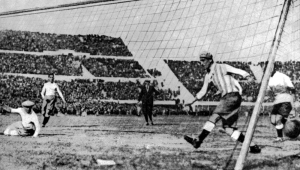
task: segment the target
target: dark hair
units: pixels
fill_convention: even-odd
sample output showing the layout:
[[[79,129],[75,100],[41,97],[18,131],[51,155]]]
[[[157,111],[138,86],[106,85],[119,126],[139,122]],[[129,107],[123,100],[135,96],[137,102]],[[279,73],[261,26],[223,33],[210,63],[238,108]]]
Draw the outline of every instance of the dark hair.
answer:
[[[53,76],[54,78],[54,73],[50,73],[49,72],[48,77],[50,76]]]

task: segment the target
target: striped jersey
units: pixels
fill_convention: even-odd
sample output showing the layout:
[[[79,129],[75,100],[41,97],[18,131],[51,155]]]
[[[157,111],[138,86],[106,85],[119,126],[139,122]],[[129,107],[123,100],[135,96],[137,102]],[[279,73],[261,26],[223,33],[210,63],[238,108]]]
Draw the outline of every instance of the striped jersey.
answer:
[[[207,87],[210,82],[213,82],[216,87],[218,88],[218,92],[222,94],[222,96],[223,96],[228,93],[234,92],[238,92],[242,95],[242,89],[238,81],[231,76],[230,73],[241,75],[241,76],[246,77],[250,75],[250,74],[243,70],[235,68],[227,64],[221,64],[213,63],[210,68],[210,72],[205,75],[204,83],[202,88],[198,94],[196,95],[197,99],[201,99],[206,93],[207,91]]]

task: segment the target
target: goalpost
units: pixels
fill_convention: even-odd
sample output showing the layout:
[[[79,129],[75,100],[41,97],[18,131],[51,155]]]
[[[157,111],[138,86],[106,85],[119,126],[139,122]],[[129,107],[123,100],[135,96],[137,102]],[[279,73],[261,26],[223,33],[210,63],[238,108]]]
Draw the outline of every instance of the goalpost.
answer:
[[[261,85],[255,106],[247,129],[244,142],[235,166],[235,170],[241,170],[243,169],[246,158],[248,151],[253,135],[259,115],[262,103],[264,99],[266,89],[267,89],[268,84],[271,73],[274,67],[274,64],[278,47],[280,43],[281,37],[289,9],[292,0],[285,0],[282,11],[280,16],[279,21],[274,38],[272,44],[269,55],[269,62],[262,80]]]

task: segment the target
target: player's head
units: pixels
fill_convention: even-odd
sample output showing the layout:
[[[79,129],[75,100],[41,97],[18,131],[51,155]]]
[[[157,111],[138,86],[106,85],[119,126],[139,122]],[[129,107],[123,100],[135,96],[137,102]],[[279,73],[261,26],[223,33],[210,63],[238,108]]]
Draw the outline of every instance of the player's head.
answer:
[[[28,101],[24,101],[22,104],[22,106],[28,114],[30,114],[32,109],[35,104],[34,102],[27,100]]]
[[[48,78],[49,82],[52,82],[53,84],[54,80],[54,75],[55,74],[51,73],[49,75],[48,73]]]
[[[144,83],[145,86],[149,86],[150,84],[150,80],[145,80]]]
[[[214,63],[212,54],[206,51],[205,51],[201,53],[199,57],[201,64],[204,65],[205,69],[209,69],[211,65],[212,64]]]

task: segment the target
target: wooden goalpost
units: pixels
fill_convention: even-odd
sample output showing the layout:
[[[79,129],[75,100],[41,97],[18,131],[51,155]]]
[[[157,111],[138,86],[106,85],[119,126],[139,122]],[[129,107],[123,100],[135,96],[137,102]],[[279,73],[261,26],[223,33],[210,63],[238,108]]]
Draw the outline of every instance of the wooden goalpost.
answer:
[[[280,43],[281,37],[285,23],[289,9],[292,0],[285,0],[283,6],[282,12],[281,12],[275,34],[269,54],[269,58],[267,68],[264,75],[262,80],[261,85],[259,92],[249,124],[249,125],[246,132],[245,139],[242,146],[240,153],[235,166],[235,170],[241,170],[243,169],[246,158],[248,151],[253,135],[259,115],[261,107],[262,104],[264,99],[265,93],[266,90],[268,85],[270,76],[273,69],[277,50]]]

